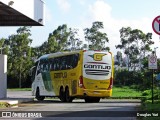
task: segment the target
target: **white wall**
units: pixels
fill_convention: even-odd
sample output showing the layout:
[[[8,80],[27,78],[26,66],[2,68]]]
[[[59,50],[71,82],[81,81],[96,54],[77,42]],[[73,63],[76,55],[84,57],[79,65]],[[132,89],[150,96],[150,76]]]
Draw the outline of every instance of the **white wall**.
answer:
[[[44,9],[45,5],[43,0],[34,0],[34,20],[39,21],[37,20],[42,19],[42,21],[40,23],[44,25],[45,23],[45,10],[44,12],[45,8]]]
[[[9,6],[16,10],[32,19],[38,22],[39,19],[42,19],[42,22],[39,22],[44,25],[44,4],[43,0],[0,0],[1,2],[7,5],[8,5],[9,2],[12,1],[14,2],[13,5]]]
[[[4,55],[0,54],[0,98],[6,98],[7,94],[7,55]]]

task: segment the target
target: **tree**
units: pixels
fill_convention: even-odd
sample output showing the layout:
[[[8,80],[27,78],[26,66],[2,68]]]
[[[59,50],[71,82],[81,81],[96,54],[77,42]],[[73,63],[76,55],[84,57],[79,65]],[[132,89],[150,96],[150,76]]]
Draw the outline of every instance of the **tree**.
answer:
[[[68,45],[72,46],[71,47],[71,50],[76,50],[81,49],[80,46],[82,45],[82,41],[80,41],[80,39],[75,36],[78,36],[78,29],[75,29],[69,28],[69,32]]]
[[[122,66],[123,61],[122,57],[122,53],[119,51],[118,50],[116,56],[117,62],[115,63],[119,66]]]
[[[93,22],[92,27],[90,28],[85,28],[84,31],[85,36],[85,40],[88,41],[89,49],[98,50],[108,50],[109,52],[109,47],[106,47],[105,43],[109,41],[109,40],[106,33],[102,33],[100,30],[104,28],[103,25],[103,24],[104,23],[100,22],[96,21],[98,22]]]
[[[17,34],[16,34],[9,36],[8,43],[9,41],[9,45],[8,62],[8,74],[13,78],[16,80],[14,81],[19,80],[19,86],[20,88],[23,87],[22,83],[24,84],[27,80],[28,74],[32,64],[31,57],[31,49],[30,45],[32,41],[29,37],[30,36],[31,36],[29,27],[21,27],[17,29]]]
[[[144,57],[145,57],[147,52],[151,51],[150,46],[155,43],[150,39],[152,39],[152,35],[153,34],[149,33],[146,34],[142,32],[143,31],[137,29],[133,29],[133,30],[129,27],[125,28],[123,26],[120,30],[120,32],[121,44],[117,45],[116,48],[122,49],[124,50],[124,54],[126,54],[128,62],[127,61],[128,67],[128,71],[130,67],[134,69],[135,70],[137,66],[138,65],[139,65],[139,69],[141,69],[141,62]]]
[[[0,41],[0,54],[2,54],[3,46],[4,48],[4,43],[5,39],[3,38],[1,38]]]
[[[68,28],[66,24],[64,24],[60,26],[51,33],[49,34],[48,41],[44,42],[42,46],[40,47],[40,51],[41,50],[45,51],[45,53],[52,53],[61,51],[65,51],[71,49],[73,50],[80,49],[80,46],[82,43],[83,42],[78,39],[80,38],[77,38],[78,34],[78,29],[76,29]]]
[[[50,34],[50,38],[52,36],[54,36],[57,43],[56,45],[57,45],[55,49],[55,51],[62,51],[66,50],[68,45],[67,42],[69,36],[69,32],[66,24],[62,24],[64,25],[58,26],[59,27],[55,30],[54,30],[52,34]]]

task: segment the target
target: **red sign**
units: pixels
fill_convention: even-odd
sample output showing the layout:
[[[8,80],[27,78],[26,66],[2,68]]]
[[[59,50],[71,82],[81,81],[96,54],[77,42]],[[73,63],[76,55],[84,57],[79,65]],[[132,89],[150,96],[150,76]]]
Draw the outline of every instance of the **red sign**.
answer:
[[[153,30],[156,34],[160,35],[160,16],[158,16],[153,20],[152,25]]]

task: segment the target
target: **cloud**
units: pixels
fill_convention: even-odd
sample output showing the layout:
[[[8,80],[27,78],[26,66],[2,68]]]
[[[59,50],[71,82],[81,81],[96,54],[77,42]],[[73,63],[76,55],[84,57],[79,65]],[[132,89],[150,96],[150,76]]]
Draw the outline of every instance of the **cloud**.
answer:
[[[45,22],[49,22],[53,21],[53,16],[50,9],[46,6],[45,9]]]
[[[111,19],[111,8],[112,10],[111,6],[110,6],[103,1],[101,0],[96,1],[93,5],[89,5],[89,11],[91,15],[92,13],[92,17],[97,20],[100,21],[101,21],[104,20],[102,21],[106,20],[107,20],[107,21]]]
[[[68,0],[57,0],[58,5],[60,9],[64,12],[68,12],[69,11],[71,6]]]
[[[123,27],[131,27],[133,29],[139,29],[143,31],[145,33],[152,32],[152,28],[151,24],[152,20],[151,18],[141,18],[133,20],[129,20],[124,18],[125,19],[117,19],[112,16],[111,11],[112,13],[112,8],[108,3],[103,0],[98,0],[88,6],[88,12],[85,19],[83,17],[83,25],[87,25],[84,27],[88,27],[89,23],[90,25],[92,20],[92,22],[96,21],[100,21],[103,22],[104,26],[104,28],[103,32],[107,33],[109,39],[109,43],[107,44],[110,48],[113,53],[116,54],[117,50],[114,46],[120,44],[120,35],[119,30]],[[158,40],[156,40],[155,43],[158,43]],[[155,36],[156,35],[153,35],[153,39]],[[90,20],[90,24],[89,22]]]
[[[89,1],[87,0],[78,0],[81,5],[85,5],[86,1]]]

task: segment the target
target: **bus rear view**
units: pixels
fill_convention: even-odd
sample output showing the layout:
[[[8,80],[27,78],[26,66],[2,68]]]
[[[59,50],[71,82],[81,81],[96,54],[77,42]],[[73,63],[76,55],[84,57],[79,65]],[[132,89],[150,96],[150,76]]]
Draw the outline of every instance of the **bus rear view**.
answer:
[[[109,97],[112,95],[113,74],[113,58],[111,53],[110,52],[102,51],[84,51],[83,54],[83,62],[82,75],[80,79],[79,86],[81,89],[81,93],[82,93],[84,97],[86,102],[99,102],[100,98]]]

